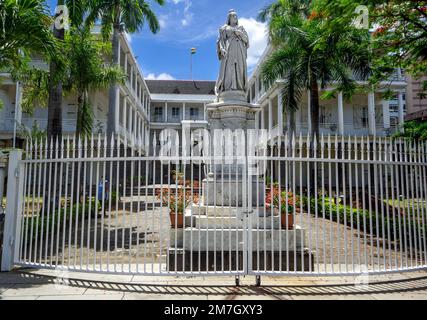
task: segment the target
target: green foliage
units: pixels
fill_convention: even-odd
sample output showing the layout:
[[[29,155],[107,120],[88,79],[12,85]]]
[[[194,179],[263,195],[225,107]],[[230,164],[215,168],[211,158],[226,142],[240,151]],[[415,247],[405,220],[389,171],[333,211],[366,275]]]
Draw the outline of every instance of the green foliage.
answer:
[[[10,72],[22,68],[28,63],[30,55],[35,53],[45,56],[51,56],[56,54],[56,43],[49,26],[53,23],[44,1],[40,0],[27,0],[23,1],[9,0],[2,0],[0,3],[0,70],[5,69]]]
[[[330,30],[339,29],[351,25],[358,14],[355,10],[357,6],[364,5],[368,7],[369,17],[369,27],[372,36],[369,43],[369,47],[372,51],[372,59],[371,63],[372,73],[370,79],[371,85],[378,86],[381,82],[388,81],[395,72],[395,68],[399,67],[410,73],[415,77],[419,77],[427,73],[427,1],[393,0],[388,1],[378,0],[361,0],[357,1],[349,0],[316,0],[316,10],[322,14]]]
[[[47,225],[51,233],[53,229],[56,234],[59,226],[60,233],[63,230],[64,218],[66,227],[69,228],[70,222],[75,226],[75,221],[78,212],[79,223],[81,226],[81,219],[87,219],[90,215],[92,216],[101,212],[102,207],[99,200],[97,204],[94,196],[92,199],[86,199],[85,203],[76,204],[70,207],[69,204],[58,209],[54,212],[47,212],[47,207],[41,209],[38,217],[34,217],[34,221],[31,222],[32,218],[27,218],[28,228],[28,239],[31,235],[31,225],[32,227],[32,239],[36,239],[36,230],[38,230],[38,236],[41,237],[41,229],[43,224],[44,233],[46,233]],[[46,210],[44,215],[42,210]]]
[[[399,219],[397,211],[395,209],[395,217],[391,211],[388,216],[386,212],[383,216],[380,208],[378,214],[374,211],[364,210],[360,208],[350,208],[350,206],[342,204],[340,200],[325,196],[323,201],[322,196],[310,199],[310,206],[311,214],[315,213],[317,200],[317,211],[322,218],[324,213],[325,219],[330,219],[344,223],[344,218],[348,227],[357,228],[357,221],[359,221],[359,229],[368,233],[377,234],[382,238],[383,234],[386,239],[403,241],[403,231],[399,232],[399,228],[398,223]],[[400,219],[401,223],[401,227],[417,231],[417,237],[412,233],[412,241],[418,240],[418,233],[423,238],[427,231],[427,225],[417,222],[414,218],[414,211],[405,214],[401,213]],[[309,204],[306,196],[302,198],[305,209],[307,209]],[[408,241],[411,235],[407,232]],[[404,214],[405,216],[406,224],[404,224]]]
[[[262,77],[267,88],[279,78],[285,79],[282,89],[283,107],[286,111],[293,112],[298,108],[305,90],[312,90],[312,93],[319,91],[318,82],[322,90],[333,83],[336,91],[342,91],[347,99],[356,92],[356,83],[354,78],[361,79],[366,79],[370,71],[370,54],[367,48],[366,43],[369,38],[367,31],[361,31],[353,27],[344,27],[337,29],[330,29],[323,17],[315,11],[314,1],[280,0],[264,10],[260,16],[261,20],[269,22],[269,33],[274,49],[273,53],[267,59],[262,66]],[[319,97],[318,96],[311,100],[313,112],[319,114]],[[318,133],[318,123],[313,123],[314,132]]]
[[[32,127],[30,128],[29,128],[22,124],[17,123],[17,133],[18,137],[24,140],[29,141],[40,141],[45,139],[47,135],[45,131],[40,129],[40,128],[37,122],[34,122]]]
[[[88,20],[90,23],[95,22],[101,15],[101,30],[104,40],[108,40],[110,39],[113,28],[119,28],[123,32],[134,33],[141,30],[146,23],[152,33],[156,33],[161,29],[157,18],[155,14],[152,10],[149,2],[144,0],[94,0],[89,2],[89,13]],[[153,1],[160,5],[164,5],[165,0],[155,0]]]
[[[32,113],[36,106],[43,107],[47,106],[49,91],[49,87],[53,76],[56,77],[56,81],[62,82],[64,90],[68,94],[75,93],[78,97],[77,102],[78,106],[77,125],[76,131],[83,135],[88,135],[92,133],[94,119],[93,114],[93,109],[89,97],[89,93],[101,89],[107,88],[111,82],[115,82],[124,83],[125,75],[121,69],[116,66],[109,66],[105,64],[104,57],[111,54],[111,45],[102,41],[95,35],[91,34],[90,29],[83,26],[79,28],[73,27],[66,35],[65,40],[62,46],[64,53],[64,59],[55,61],[59,67],[56,73],[52,75],[47,71],[35,68],[27,68],[22,71],[19,76],[20,80],[25,84],[23,98],[23,110],[28,113]]]
[[[403,126],[404,132],[399,132],[394,135],[394,138],[403,138],[416,142],[423,141],[427,140],[427,121],[419,121],[413,120],[415,121],[406,121]]]

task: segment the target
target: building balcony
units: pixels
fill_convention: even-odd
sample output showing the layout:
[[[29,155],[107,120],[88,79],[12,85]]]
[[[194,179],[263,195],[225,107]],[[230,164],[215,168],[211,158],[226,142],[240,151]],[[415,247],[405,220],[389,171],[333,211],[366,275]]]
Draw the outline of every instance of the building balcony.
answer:
[[[46,131],[47,127],[48,119],[46,118],[24,118],[21,120],[21,124],[30,130],[35,127],[42,131]],[[15,125],[15,118],[5,118],[0,120],[0,132],[5,133],[13,133]],[[76,119],[62,119],[62,128],[63,132],[67,134],[74,133],[76,129]],[[16,130],[19,131],[21,126],[17,125]]]

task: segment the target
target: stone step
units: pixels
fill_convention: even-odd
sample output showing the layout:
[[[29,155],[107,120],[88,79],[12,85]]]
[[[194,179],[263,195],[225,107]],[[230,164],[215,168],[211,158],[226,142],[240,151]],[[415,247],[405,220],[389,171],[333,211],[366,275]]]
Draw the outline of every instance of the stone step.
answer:
[[[232,229],[207,229],[186,227],[185,229],[172,229],[170,233],[170,243],[172,248],[183,248],[185,250],[199,251],[244,250],[244,241],[243,237],[246,230],[238,228]],[[306,245],[305,230],[297,225],[293,230],[260,230],[252,229],[252,251],[261,251],[265,250],[274,251],[293,251],[296,246],[296,251],[301,250],[302,245]],[[175,238],[176,240],[176,247],[175,246]]]
[[[218,217],[202,215],[192,215],[190,211],[185,214],[185,226],[190,227],[206,229],[234,229],[238,228],[243,229],[244,227],[244,222],[243,215],[239,218],[235,217],[221,216]],[[280,229],[280,224],[281,222],[278,216],[262,217],[253,216],[253,218],[247,221],[251,221],[251,228],[256,229]]]
[[[203,216],[220,217],[241,217],[245,213],[246,209],[241,207],[217,206],[209,206],[193,204],[188,208],[186,210],[186,214],[191,214],[194,216],[199,216],[205,215]],[[255,208],[252,208],[252,215],[262,217],[266,216],[267,217],[271,216],[271,211],[266,209],[263,207],[259,207]]]

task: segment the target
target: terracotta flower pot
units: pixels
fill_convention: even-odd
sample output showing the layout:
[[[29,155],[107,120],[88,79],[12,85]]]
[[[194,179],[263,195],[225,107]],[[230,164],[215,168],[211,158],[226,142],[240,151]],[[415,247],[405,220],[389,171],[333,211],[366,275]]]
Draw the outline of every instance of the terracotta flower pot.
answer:
[[[170,213],[171,227],[174,228],[183,228],[183,214],[180,214]]]
[[[281,225],[282,229],[286,229],[287,228],[288,230],[292,230],[293,228],[294,223],[293,219],[293,215],[291,214],[282,213],[281,216]]]

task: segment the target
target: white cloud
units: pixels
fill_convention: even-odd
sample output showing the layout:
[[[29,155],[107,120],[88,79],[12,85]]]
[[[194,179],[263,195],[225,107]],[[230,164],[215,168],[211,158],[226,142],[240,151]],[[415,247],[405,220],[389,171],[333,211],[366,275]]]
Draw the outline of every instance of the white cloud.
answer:
[[[248,52],[248,57],[247,61],[249,69],[256,65],[258,61],[262,55],[266,47],[268,42],[267,31],[267,24],[256,21],[254,18],[239,18],[239,24],[243,26],[247,32],[249,37],[250,46]]]
[[[192,1],[190,0],[169,0],[175,5],[183,4],[184,8],[183,7],[182,17],[180,20],[182,26],[185,27],[189,25],[192,22],[193,18],[193,14],[190,10],[192,5]]]
[[[159,24],[161,29],[164,29],[167,25],[168,16],[166,15],[161,15],[159,18]]]
[[[144,78],[147,80],[175,80],[175,78],[171,75],[167,73],[162,73],[158,75],[153,74],[155,73],[150,73]]]
[[[189,25],[191,22],[193,18],[193,14],[194,13],[190,12],[191,5],[192,7],[192,2],[189,0],[184,0],[185,5],[183,13],[184,17],[181,21],[181,22],[184,27]]]

